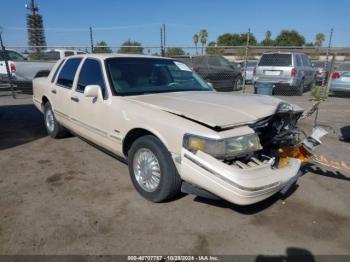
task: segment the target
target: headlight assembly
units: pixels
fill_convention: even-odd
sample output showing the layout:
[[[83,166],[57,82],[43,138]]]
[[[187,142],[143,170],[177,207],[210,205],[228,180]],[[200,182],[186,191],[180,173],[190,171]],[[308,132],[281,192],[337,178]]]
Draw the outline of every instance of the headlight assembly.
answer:
[[[219,139],[219,140],[208,138],[198,136],[189,134],[185,134],[183,142],[183,147],[190,151],[195,152],[199,150],[204,152],[216,158],[221,159],[227,159],[242,155],[262,149],[258,136],[254,133],[225,139]]]
[[[280,113],[291,112],[293,111],[293,106],[291,104],[284,102],[282,102],[278,104],[276,111],[276,113]]]

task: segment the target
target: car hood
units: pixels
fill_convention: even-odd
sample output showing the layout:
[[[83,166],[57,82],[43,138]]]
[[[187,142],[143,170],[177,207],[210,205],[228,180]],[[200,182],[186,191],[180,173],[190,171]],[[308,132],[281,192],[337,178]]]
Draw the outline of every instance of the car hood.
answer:
[[[227,128],[256,122],[258,120],[274,114],[278,105],[282,100],[274,97],[258,95],[239,95],[231,93],[225,93],[202,91],[195,91],[193,92],[178,92],[151,94],[125,97],[128,100],[139,103],[195,121],[211,127],[223,129]],[[294,105],[294,110],[301,111],[301,108]]]

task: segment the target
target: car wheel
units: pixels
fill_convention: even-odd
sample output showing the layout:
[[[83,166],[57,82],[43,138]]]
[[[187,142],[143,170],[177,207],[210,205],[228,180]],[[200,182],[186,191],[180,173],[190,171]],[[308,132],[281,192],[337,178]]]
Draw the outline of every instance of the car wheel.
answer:
[[[44,116],[45,126],[48,134],[53,138],[61,138],[66,136],[68,132],[67,131],[64,127],[59,124],[56,119],[50,103],[46,103],[44,106]]]
[[[136,140],[132,145],[128,153],[128,159],[129,171],[133,185],[140,194],[143,197],[153,202],[161,202],[175,197],[180,191],[181,183],[181,179],[176,169],[170,153],[160,140],[153,136],[147,135]]]
[[[242,90],[243,80],[243,78],[241,77],[237,77],[234,82],[233,92],[234,91],[238,91]]]
[[[304,91],[304,80],[301,80],[301,81],[298,87],[297,86],[296,95],[301,96],[303,95]]]

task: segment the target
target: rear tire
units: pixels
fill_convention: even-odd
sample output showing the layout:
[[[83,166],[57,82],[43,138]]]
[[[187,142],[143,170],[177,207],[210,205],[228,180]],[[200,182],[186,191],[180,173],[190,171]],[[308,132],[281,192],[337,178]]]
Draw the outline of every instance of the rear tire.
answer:
[[[54,113],[50,103],[48,101],[44,106],[44,121],[47,132],[52,138],[62,138],[66,136],[67,136],[68,132],[67,129],[60,125],[56,119],[54,115]]]
[[[178,173],[170,153],[160,140],[150,134],[137,139],[132,145],[128,153],[128,164],[130,176],[135,189],[146,199],[153,202],[162,202],[170,199],[176,196],[180,191],[182,181]]]
[[[237,77],[234,82],[233,92],[234,91],[238,91],[242,90],[243,78],[241,77]]]
[[[301,81],[298,87],[297,86],[296,95],[298,96],[302,96],[304,92],[304,80],[301,80]]]

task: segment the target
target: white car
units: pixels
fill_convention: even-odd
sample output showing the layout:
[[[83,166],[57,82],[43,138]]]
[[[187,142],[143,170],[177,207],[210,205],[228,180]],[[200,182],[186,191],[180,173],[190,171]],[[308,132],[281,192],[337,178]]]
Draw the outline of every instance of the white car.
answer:
[[[245,205],[261,201],[289,186],[296,181],[302,161],[296,158],[292,151],[300,145],[298,138],[299,133],[296,123],[304,110],[274,97],[215,92],[203,79],[182,63],[173,59],[136,55],[92,54],[68,57],[57,62],[49,76],[33,79],[33,100],[37,108],[43,112],[47,132],[55,138],[64,136],[67,130],[77,134],[118,156],[128,160],[131,179],[138,192],[147,199],[154,202],[159,202],[172,198],[186,185],[236,204]]]

